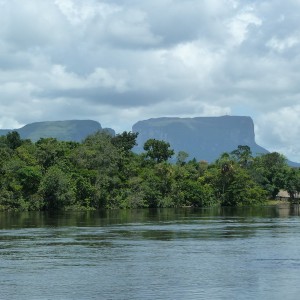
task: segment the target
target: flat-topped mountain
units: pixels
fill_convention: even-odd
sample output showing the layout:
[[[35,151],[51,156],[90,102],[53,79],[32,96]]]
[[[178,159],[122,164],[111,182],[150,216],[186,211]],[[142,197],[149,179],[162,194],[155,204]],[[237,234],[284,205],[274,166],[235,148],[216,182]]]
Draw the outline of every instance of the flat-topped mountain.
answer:
[[[37,122],[28,124],[23,127],[18,129],[13,129],[19,133],[22,139],[31,139],[32,141],[36,141],[41,138],[53,137],[59,140],[74,141],[81,141],[89,135],[94,133],[100,130],[105,130],[114,135],[114,130],[109,128],[102,128],[100,123],[96,121],[90,120],[70,120],[66,121],[53,121]],[[6,129],[0,129],[0,135],[4,135],[13,130]]]
[[[153,138],[166,141],[170,143],[171,147],[175,152],[184,151],[189,154],[189,159],[205,160],[212,163],[217,158],[224,152],[230,152],[238,147],[238,145],[248,145],[251,149],[253,156],[270,152],[255,143],[254,123],[250,117],[238,116],[223,116],[221,117],[174,118],[174,117],[155,118],[138,122],[132,126],[132,131],[139,133],[137,140],[138,146],[134,148],[135,152],[139,153],[143,152],[143,145],[148,139]],[[22,139],[30,139],[34,142],[41,138],[53,137],[59,140],[72,141],[82,141],[89,135],[101,130],[109,132],[111,135],[115,135],[115,130],[108,128],[103,128],[99,122],[91,120],[70,120],[66,121],[51,121],[30,123],[21,128],[13,130],[18,132]],[[0,129],[0,135],[5,135],[13,129]],[[300,167],[299,163],[288,162],[291,166]]]
[[[238,145],[248,145],[251,149],[253,155],[268,153],[266,149],[256,144],[255,140],[254,125],[251,117],[237,116],[224,116],[220,117],[207,117],[185,118],[156,118],[137,122],[132,128],[133,132],[139,132],[136,150],[138,153],[143,151],[143,146],[145,141],[151,138],[162,140],[169,142],[172,148],[175,152],[184,151],[188,153],[190,159],[195,158],[198,160],[204,160],[211,162],[218,158],[224,152],[230,152],[238,147]]]

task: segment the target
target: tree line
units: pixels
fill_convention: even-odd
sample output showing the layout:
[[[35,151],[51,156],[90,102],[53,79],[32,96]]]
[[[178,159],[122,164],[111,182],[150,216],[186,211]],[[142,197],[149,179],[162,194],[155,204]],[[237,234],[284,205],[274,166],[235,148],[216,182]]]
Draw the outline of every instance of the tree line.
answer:
[[[36,142],[21,139],[17,131],[13,131],[0,138],[0,210],[59,210],[63,209],[86,210],[121,208],[137,208],[182,207],[186,206],[203,207],[218,205],[229,206],[256,205],[265,203],[266,199],[274,199],[281,188],[287,190],[292,200],[300,190],[300,169],[289,167],[284,156],[276,152],[260,155],[253,158],[250,147],[241,144],[235,151],[224,153],[212,163],[189,158],[188,153],[181,151],[175,155],[169,143],[151,138],[144,145],[144,153],[136,154],[132,150],[136,143],[137,133],[127,132],[113,136],[105,132],[98,132],[89,136],[81,142],[62,141],[52,138],[42,138]]]

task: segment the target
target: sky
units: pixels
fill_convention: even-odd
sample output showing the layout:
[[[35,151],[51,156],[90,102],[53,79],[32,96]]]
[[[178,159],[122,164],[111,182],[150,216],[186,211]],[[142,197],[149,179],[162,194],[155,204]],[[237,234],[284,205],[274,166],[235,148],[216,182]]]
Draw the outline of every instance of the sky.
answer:
[[[280,152],[290,159],[300,163],[300,0],[101,0],[0,0],[0,128],[18,128],[31,122],[78,119],[92,119],[100,122],[102,126],[114,128],[117,132],[130,131],[134,123],[140,120],[164,116],[189,117],[233,115],[245,115],[253,118],[257,143],[271,151]]]

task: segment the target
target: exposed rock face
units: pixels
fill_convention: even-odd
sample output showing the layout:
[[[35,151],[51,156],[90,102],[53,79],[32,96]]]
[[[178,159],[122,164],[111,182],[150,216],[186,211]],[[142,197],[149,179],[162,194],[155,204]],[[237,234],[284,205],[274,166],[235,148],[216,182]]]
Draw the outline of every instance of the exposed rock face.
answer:
[[[230,152],[236,149],[238,145],[248,145],[251,149],[254,156],[258,154],[268,153],[267,150],[256,144],[255,139],[253,120],[249,117],[235,116],[224,116],[222,117],[173,118],[158,118],[140,121],[133,125],[132,132],[139,132],[137,141],[138,146],[133,149],[138,153],[144,152],[143,146],[146,141],[151,138],[168,141],[175,152],[184,151],[189,154],[189,159],[205,160],[211,162],[218,158],[224,152]],[[52,121],[31,123],[19,129],[13,129],[19,133],[22,139],[30,139],[34,142],[41,138],[53,137],[60,140],[81,142],[89,135],[101,130],[105,131],[114,136],[116,132],[110,128],[102,128],[99,122],[91,120],[71,120],[67,121]],[[0,136],[5,135],[12,130],[12,129],[0,129]],[[300,167],[300,164],[288,161],[289,166]]]
[[[41,138],[53,137],[59,140],[72,141],[81,141],[89,135],[94,133],[100,130],[104,130],[108,132],[113,135],[115,134],[114,129],[102,129],[100,122],[89,120],[69,120],[67,121],[55,121],[39,122],[28,124],[21,128],[16,130],[20,135],[22,139],[31,139],[32,141],[36,141]],[[0,130],[0,135],[6,135],[10,130]]]
[[[189,159],[195,158],[198,160],[204,160],[211,162],[218,158],[224,152],[230,152],[238,147],[238,145],[248,145],[254,155],[269,152],[255,143],[254,125],[251,117],[235,116],[223,116],[221,117],[208,117],[186,118],[158,118],[140,121],[133,125],[132,131],[139,133],[137,141],[138,145],[135,149],[138,153],[142,152],[145,141],[151,138],[167,141],[176,152],[183,151],[189,153]]]

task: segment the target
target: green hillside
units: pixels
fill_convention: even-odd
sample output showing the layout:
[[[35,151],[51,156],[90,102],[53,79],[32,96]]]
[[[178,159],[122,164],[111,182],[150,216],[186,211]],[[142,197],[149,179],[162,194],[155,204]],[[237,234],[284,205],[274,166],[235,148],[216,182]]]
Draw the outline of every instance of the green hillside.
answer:
[[[24,127],[14,130],[19,133],[22,139],[29,139],[33,141],[37,141],[41,138],[53,137],[59,140],[70,141],[81,141],[89,135],[94,133],[100,130],[106,130],[114,136],[114,131],[111,129],[102,129],[101,125],[99,122],[91,120],[68,120],[66,121],[53,121],[37,122],[25,125]],[[0,135],[4,135],[13,130],[6,129],[0,130]]]

